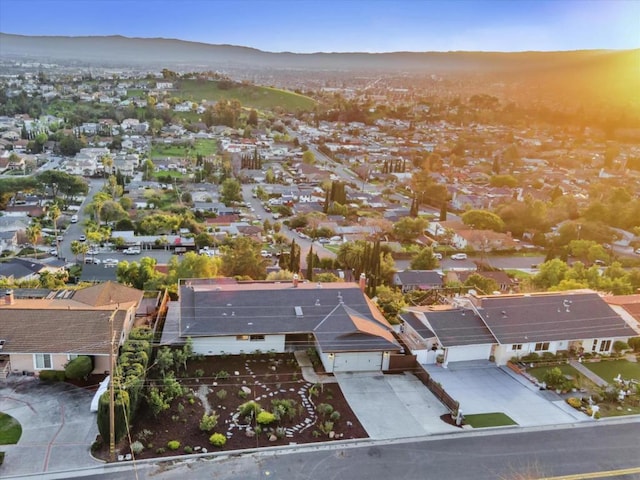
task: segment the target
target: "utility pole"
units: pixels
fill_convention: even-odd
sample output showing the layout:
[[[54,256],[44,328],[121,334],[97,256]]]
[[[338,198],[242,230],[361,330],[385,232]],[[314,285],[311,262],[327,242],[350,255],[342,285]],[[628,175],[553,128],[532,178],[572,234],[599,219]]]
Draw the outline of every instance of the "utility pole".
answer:
[[[109,410],[110,430],[109,449],[110,459],[113,463],[115,460],[115,388],[114,383],[115,361],[115,343],[114,322],[115,316],[118,311],[117,307],[111,315],[109,320],[110,336],[110,364],[109,401]]]

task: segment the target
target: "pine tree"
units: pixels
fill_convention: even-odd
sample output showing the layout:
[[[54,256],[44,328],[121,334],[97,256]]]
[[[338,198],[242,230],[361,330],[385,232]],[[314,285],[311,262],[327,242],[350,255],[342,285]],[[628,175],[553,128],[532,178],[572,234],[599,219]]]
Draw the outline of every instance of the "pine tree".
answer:
[[[307,256],[307,266],[306,277],[309,281],[313,282],[314,257],[313,246],[311,246],[309,252]]]

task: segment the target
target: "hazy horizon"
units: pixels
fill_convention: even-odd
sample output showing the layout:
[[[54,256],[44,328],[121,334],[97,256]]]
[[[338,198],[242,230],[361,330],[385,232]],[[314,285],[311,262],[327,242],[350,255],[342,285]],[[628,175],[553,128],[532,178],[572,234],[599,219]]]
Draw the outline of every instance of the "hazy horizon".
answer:
[[[470,1],[353,0],[349,2],[329,0],[320,3],[304,0],[294,2],[289,0],[269,1],[250,0],[228,1],[185,0],[179,3],[166,0],[145,1],[100,0],[3,0],[0,4],[0,33],[34,36],[119,36],[150,39],[157,38],[248,47],[268,52],[317,53],[361,52],[365,53],[474,51],[485,52],[563,51],[584,50],[626,50],[640,47],[640,2],[625,0],[498,1],[494,0]]]

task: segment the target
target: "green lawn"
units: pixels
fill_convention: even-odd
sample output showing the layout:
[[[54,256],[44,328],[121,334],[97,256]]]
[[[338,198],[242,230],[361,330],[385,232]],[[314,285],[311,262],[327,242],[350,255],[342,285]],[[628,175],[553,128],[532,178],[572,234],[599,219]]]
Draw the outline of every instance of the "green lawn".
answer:
[[[228,89],[220,89],[217,81],[182,80],[176,96],[182,99],[189,100],[199,103],[203,100],[238,99],[243,106],[261,109],[272,109],[276,107],[280,107],[288,111],[311,110],[315,107],[316,103],[313,99],[293,92],[267,87],[237,84]]]
[[[466,415],[464,417],[465,423],[475,428],[481,428],[502,426],[517,425],[517,423],[507,415],[501,412],[493,412],[493,413]]]
[[[197,139],[192,145],[186,144],[169,144],[157,143],[153,145],[151,152],[151,157],[193,157],[195,158],[198,154],[207,157],[213,155],[217,152],[217,143],[215,140],[203,139]]]
[[[542,382],[544,377],[545,373],[553,368],[559,368],[565,376],[569,376],[575,379],[579,372],[574,368],[570,365],[566,364],[555,366],[549,366],[529,368],[525,369],[527,373],[535,377],[538,381]]]
[[[623,360],[615,360],[611,361],[604,361],[591,363],[589,362],[584,362],[583,365],[607,382],[612,383],[614,378],[619,374],[626,380],[633,379],[640,380],[640,363],[634,363]]]
[[[19,422],[14,418],[7,414],[0,412],[0,445],[16,444],[20,438],[22,433],[22,428]]]

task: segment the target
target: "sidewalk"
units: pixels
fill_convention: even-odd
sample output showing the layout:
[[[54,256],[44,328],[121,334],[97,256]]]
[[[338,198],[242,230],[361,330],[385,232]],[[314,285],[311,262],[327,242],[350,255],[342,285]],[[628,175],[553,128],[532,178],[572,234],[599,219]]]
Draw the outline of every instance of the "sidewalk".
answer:
[[[581,363],[573,359],[569,361],[569,364],[595,384],[601,387],[605,387],[608,386],[608,382],[607,382],[587,368]]]
[[[327,384],[332,383],[338,383],[336,378],[334,376],[326,374],[320,374],[316,373],[306,351],[298,350],[294,351],[294,355],[301,369],[303,378],[308,382],[316,384],[317,383]]]

